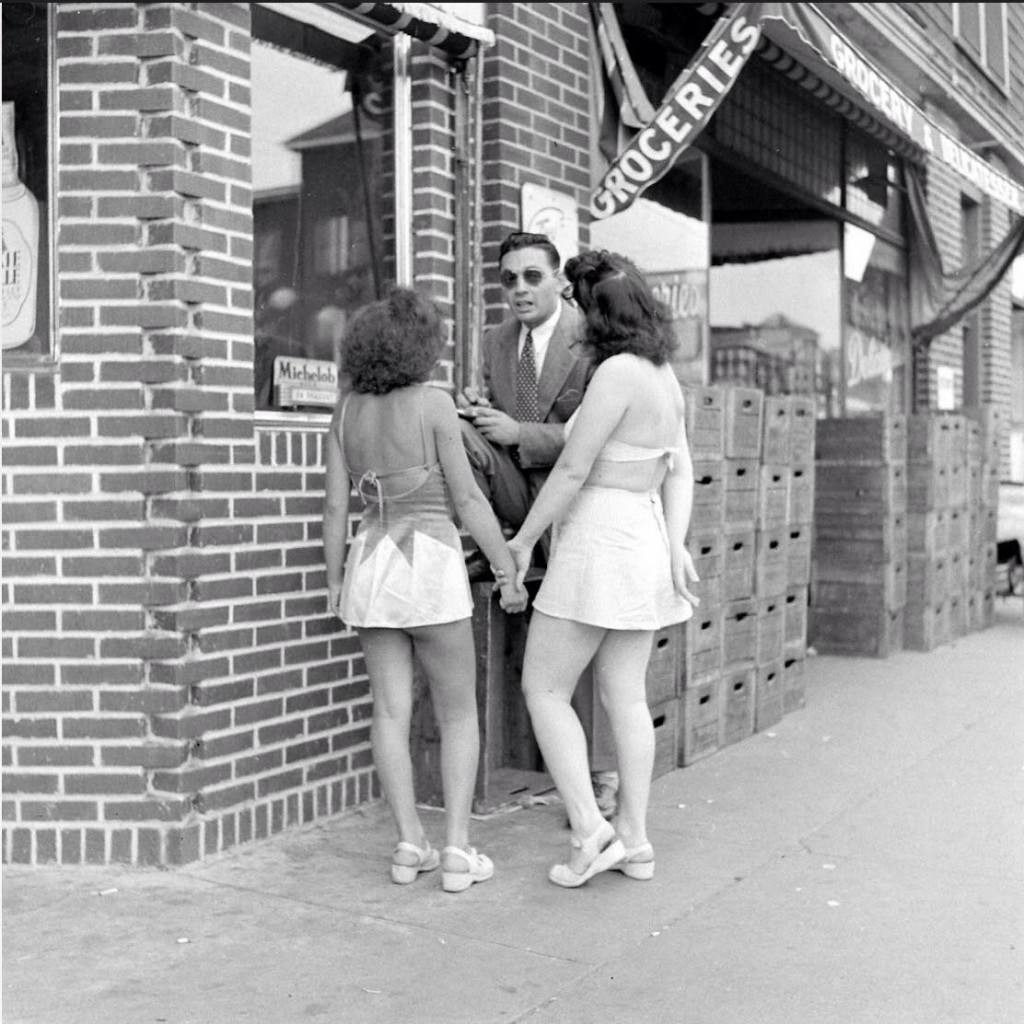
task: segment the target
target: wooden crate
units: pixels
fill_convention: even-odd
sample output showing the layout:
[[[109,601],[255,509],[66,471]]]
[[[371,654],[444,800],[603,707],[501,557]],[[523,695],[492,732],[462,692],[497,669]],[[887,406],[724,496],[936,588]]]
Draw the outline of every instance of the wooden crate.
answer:
[[[724,552],[725,542],[724,535],[721,530],[697,532],[691,528],[688,537],[687,548],[693,560],[696,571],[702,581],[706,578],[722,576],[724,567]]]
[[[952,457],[953,445],[952,438],[953,418],[942,414],[929,412],[907,416],[907,458],[910,462],[939,465],[945,468],[949,466]]]
[[[789,477],[787,522],[791,524],[803,524],[812,522],[814,517],[814,494],[815,480],[813,463],[803,465],[792,465],[789,469]]]
[[[907,590],[911,601],[932,605],[944,600],[949,590],[949,567],[948,554],[931,556],[923,554],[909,553],[907,560]]]
[[[892,562],[876,566],[874,575],[851,568],[846,579],[837,579],[831,576],[820,576],[817,563],[812,571],[811,591],[812,603],[820,608],[854,613],[865,604],[877,605],[888,610],[897,609],[906,603],[908,590],[907,562]]]
[[[808,645],[815,648],[820,654],[859,655],[884,658],[903,648],[903,622],[904,608],[888,609],[879,604],[863,606],[854,610],[816,605],[814,588],[808,614]]]
[[[966,484],[966,504],[969,510],[982,507],[983,471],[982,463],[970,460],[965,464]]]
[[[947,596],[951,596],[956,592],[966,589],[969,585],[969,577],[970,563],[966,551],[952,549],[946,554],[947,574]]]
[[[505,615],[490,582],[472,584],[473,610],[471,619],[476,659],[476,694],[481,733],[481,748],[473,801],[474,811],[487,814],[508,801],[508,794],[502,784],[511,770],[538,772],[542,762],[532,729],[521,686],[522,666],[530,614]],[[440,749],[441,737],[429,692],[428,680],[417,663],[413,683],[413,706],[410,742],[417,802],[430,806],[443,807]],[[537,574],[528,580],[526,585],[533,601],[542,578]]]
[[[684,624],[675,624],[656,631],[652,640],[652,648],[646,676],[647,703],[652,706],[677,697],[680,688],[682,669],[681,660],[682,652]]]
[[[680,671],[681,689],[688,689],[719,673],[723,662],[723,609],[719,607],[706,607],[703,603],[695,609],[692,618],[684,623],[681,644],[682,657]]]
[[[947,550],[954,551],[963,551],[967,546],[970,533],[970,518],[966,508],[952,507],[946,510],[947,532]]]
[[[764,396],[762,391],[753,388],[727,387],[725,391],[725,454],[727,458],[749,458],[760,459],[761,452],[762,424]]]
[[[677,697],[652,707],[650,711],[654,730],[654,761],[652,777],[657,778],[677,768],[677,756],[680,702]]]
[[[815,423],[815,460],[846,462],[871,462],[905,461],[907,448],[906,419],[903,415],[873,415],[865,416],[819,419]]]
[[[725,404],[723,389],[718,387],[703,385],[683,385],[687,437],[692,458],[702,457],[723,458],[724,452]]]
[[[955,465],[962,465],[966,462],[967,454],[967,433],[965,417],[959,413],[943,413],[941,414],[947,425],[948,441],[947,440],[949,461]]]
[[[723,606],[722,619],[722,656],[724,665],[747,661],[755,661],[757,648],[757,605],[752,597],[728,602]]]
[[[778,723],[784,715],[783,704],[783,661],[781,657],[777,660],[758,665],[756,671],[755,694],[755,719],[754,724],[755,732],[762,731]]]
[[[706,680],[694,688],[686,690],[678,701],[677,740],[677,765],[687,766],[719,749],[720,680],[721,676]]]
[[[962,589],[956,589],[947,596],[947,623],[948,637],[951,641],[963,637],[969,632],[968,617],[968,606],[966,598],[966,591]]]
[[[907,511],[908,491],[907,465],[903,463],[847,463],[818,461],[815,466],[815,486],[814,497],[815,519],[819,514],[878,515],[884,512],[903,512]]]
[[[962,463],[952,463],[947,467],[948,485],[948,503],[950,507],[960,508],[967,505],[968,483],[966,466]],[[979,482],[979,494],[980,492],[980,480]]]
[[[759,531],[755,535],[754,593],[759,597],[783,595],[787,586],[788,562],[788,528],[782,527]]]
[[[761,461],[766,464],[787,465],[790,459],[791,437],[792,405],[789,396],[765,396],[763,403]]]
[[[756,631],[756,647],[755,660],[758,665],[781,659],[783,655],[785,616],[785,594],[773,597],[757,598]]]
[[[756,665],[750,661],[726,666],[722,671],[720,684],[719,735],[719,747],[724,747],[740,741],[752,735],[754,731],[755,705]]]
[[[842,543],[860,545],[880,551],[884,560],[904,558],[907,547],[907,521],[905,512],[890,512],[871,516],[836,513],[821,513],[816,515],[813,525],[813,536],[812,547],[815,553],[822,544]]]
[[[985,588],[982,594],[982,628],[987,628],[992,627],[994,620],[995,596],[996,592],[994,586]]]
[[[968,416],[964,416],[964,426],[966,441],[966,460],[969,464],[973,463],[980,464],[983,460],[983,431],[980,423]]]
[[[979,406],[966,407],[962,410],[966,417],[978,424],[981,436],[980,445],[982,461],[998,464],[1000,459],[1001,439],[1006,428],[1006,416],[1002,408],[991,404],[984,404]]]
[[[788,534],[787,549],[787,588],[795,584],[806,584],[810,581],[811,569],[811,543],[812,527],[808,525],[790,525],[787,529]]]
[[[906,650],[919,651],[930,651],[946,643],[948,639],[948,611],[945,597],[932,603],[910,604],[905,610],[905,635],[904,642]]]
[[[983,610],[983,591],[980,589],[973,589],[966,594],[967,606],[968,632],[975,632],[980,630],[984,627]]]
[[[907,529],[907,552],[926,554],[933,557],[946,552],[948,541],[948,518],[946,510],[935,510],[926,512],[910,511],[906,514]]]
[[[999,503],[1000,477],[999,461],[983,464],[981,471],[981,504],[983,508],[996,509]]]
[[[800,465],[813,464],[815,447],[816,421],[815,397],[804,395],[790,396],[791,406],[789,463]]]
[[[824,580],[853,583],[876,584],[884,580],[889,583],[888,598],[890,607],[896,607],[894,601],[902,586],[900,577],[905,576],[906,552],[889,552],[881,545],[875,542],[845,541],[824,538],[815,540],[811,574],[812,581]]]
[[[761,465],[759,469],[759,480],[757,496],[757,527],[762,530],[771,530],[785,525],[787,521],[789,497],[789,469],[783,465]]]
[[[948,467],[935,463],[908,463],[907,468],[906,491],[906,511],[931,511],[948,507],[950,491]]]
[[[693,461],[694,481],[694,494],[690,525],[690,530],[703,533],[721,529],[724,521],[725,482],[724,477],[724,459],[702,459]]]
[[[730,459],[724,461],[725,485],[725,502],[724,521],[726,528],[737,526],[754,526],[757,517],[758,501],[759,464],[756,459]]]
[[[806,639],[807,627],[807,614],[809,586],[796,586],[788,588],[784,596],[784,626],[783,633],[785,646],[803,643]]]
[[[783,714],[789,714],[802,708],[806,705],[806,657],[802,655],[787,655],[783,658]]]
[[[751,527],[739,529],[728,529],[725,534],[723,557],[723,572],[722,599],[723,603],[750,597],[754,592],[755,542],[755,529]]]

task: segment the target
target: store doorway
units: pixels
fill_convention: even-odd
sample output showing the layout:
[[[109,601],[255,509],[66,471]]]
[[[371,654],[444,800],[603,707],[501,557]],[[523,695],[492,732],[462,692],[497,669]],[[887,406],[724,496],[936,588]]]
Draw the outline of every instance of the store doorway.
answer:
[[[709,285],[710,358],[709,383],[757,388],[767,395],[815,395],[817,416],[842,415],[842,224],[795,198],[720,161],[711,162],[711,263]]]

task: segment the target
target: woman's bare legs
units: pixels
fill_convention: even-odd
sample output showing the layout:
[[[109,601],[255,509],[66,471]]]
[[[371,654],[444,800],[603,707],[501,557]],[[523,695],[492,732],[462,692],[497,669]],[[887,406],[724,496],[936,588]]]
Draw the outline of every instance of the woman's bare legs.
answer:
[[[608,631],[595,656],[594,668],[597,691],[609,717],[616,746],[619,775],[619,805],[615,823],[616,829],[626,848],[634,848],[647,841],[646,821],[653,770],[655,746],[654,729],[646,698],[646,674],[651,652],[653,633],[644,631],[614,631]]]
[[[479,757],[479,726],[477,714],[474,643],[471,626],[469,618],[454,622],[411,630],[417,656],[429,681],[434,712],[441,732],[441,771],[446,813],[446,830],[445,845],[467,849],[469,842],[469,822]]]
[[[603,629],[569,620],[551,617],[534,609],[529,629],[523,668],[523,689],[534,733],[541,750],[545,764],[565,803],[573,833],[579,840],[591,835],[605,822],[595,800],[591,778],[585,733],[578,717],[570,702],[580,677],[593,657],[606,633]],[[570,859],[570,866],[576,871],[579,866]]]
[[[358,629],[372,691],[373,713],[371,724],[371,740],[375,767],[397,827],[399,840],[423,849],[426,843],[422,825],[416,806],[409,741],[413,696],[413,646],[411,638],[400,629]]]

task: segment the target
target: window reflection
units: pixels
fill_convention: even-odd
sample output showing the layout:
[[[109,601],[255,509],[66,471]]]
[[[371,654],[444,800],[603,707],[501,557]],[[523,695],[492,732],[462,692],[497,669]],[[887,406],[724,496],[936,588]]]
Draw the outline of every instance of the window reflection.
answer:
[[[836,221],[772,221],[715,225],[712,242],[715,264],[711,271],[710,304],[711,330],[711,383],[758,388],[770,394],[815,395],[818,416],[842,416],[840,346],[841,309],[839,231]]]
[[[333,406],[337,391],[340,344],[346,324],[355,311],[373,299],[394,272],[393,239],[385,238],[385,214],[394,179],[388,165],[393,150],[388,53],[371,35],[361,45],[336,39],[325,45],[323,32],[264,16],[254,27],[257,36],[252,49],[253,119],[255,386],[257,409],[322,410]]]

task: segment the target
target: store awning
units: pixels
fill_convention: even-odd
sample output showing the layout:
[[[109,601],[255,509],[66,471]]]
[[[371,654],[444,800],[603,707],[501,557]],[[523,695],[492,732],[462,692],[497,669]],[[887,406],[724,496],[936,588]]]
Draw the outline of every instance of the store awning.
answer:
[[[830,86],[856,100],[909,143],[918,147],[930,157],[946,164],[986,193],[1018,213],[1024,213],[1024,187],[979,157],[938,125],[913,103],[810,3],[763,3],[761,26],[766,37],[791,55]]]
[[[495,41],[494,33],[483,25],[483,3],[427,3],[419,2],[393,3],[355,2],[351,0],[323,4],[323,6],[343,11],[390,34],[404,33],[443,51],[450,57],[462,59],[473,57],[480,48],[492,46]]]
[[[720,15],[698,52],[672,85],[654,116],[645,119],[627,145],[619,151],[592,197],[591,213],[599,219],[627,208],[649,185],[658,180],[699,135],[738,76],[749,55],[757,49],[764,58],[826,102],[905,155],[935,158],[947,165],[1017,213],[1024,213],[1024,188],[952,137],[915,106],[848,40],[809,3],[766,2],[715,5]],[[602,46],[606,75],[612,82],[637,76],[624,47]],[[601,11],[594,19],[609,24],[616,19],[612,4],[594,4]],[[608,53],[614,54],[616,66],[608,64]]]

